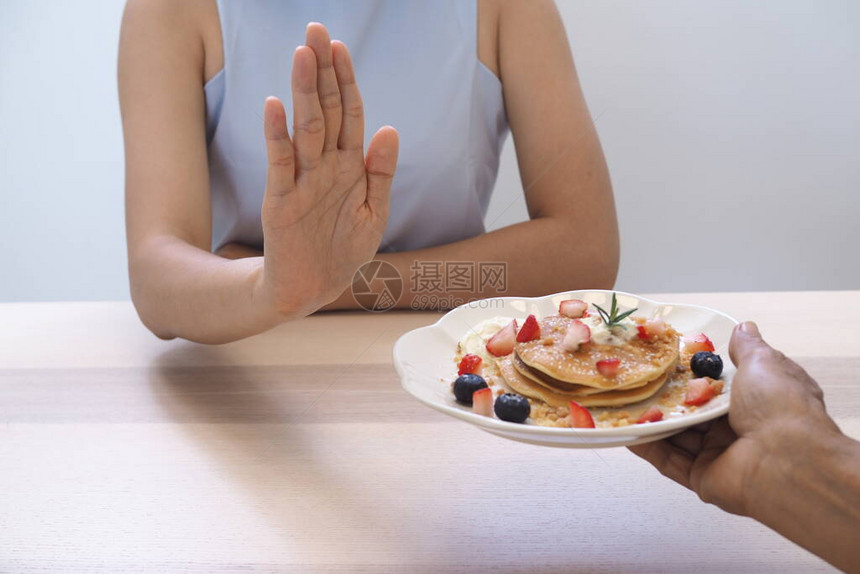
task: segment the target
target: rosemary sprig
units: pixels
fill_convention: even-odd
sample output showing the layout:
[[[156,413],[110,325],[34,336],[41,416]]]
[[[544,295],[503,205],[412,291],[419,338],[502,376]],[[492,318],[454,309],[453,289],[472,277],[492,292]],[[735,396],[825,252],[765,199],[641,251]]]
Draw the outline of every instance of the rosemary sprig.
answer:
[[[608,312],[595,303],[594,306],[597,310],[600,317],[610,330],[616,327],[620,327],[626,329],[627,325],[622,325],[621,321],[629,316],[637,310],[638,308],[631,309],[619,315],[618,310],[616,294],[613,292],[610,312]]]

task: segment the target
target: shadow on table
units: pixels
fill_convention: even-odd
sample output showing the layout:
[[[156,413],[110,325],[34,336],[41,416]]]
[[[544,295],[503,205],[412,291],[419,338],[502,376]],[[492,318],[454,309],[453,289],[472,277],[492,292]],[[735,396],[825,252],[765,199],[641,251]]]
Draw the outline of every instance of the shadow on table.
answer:
[[[282,545],[269,552],[287,563],[328,565],[338,571],[365,570],[372,564],[375,572],[473,572],[482,559],[464,548],[454,545],[445,557],[419,540],[429,525],[414,516],[397,511],[396,501],[383,501],[362,491],[361,483],[374,477],[358,476],[339,453],[350,445],[339,445],[328,424],[360,424],[372,414],[378,423],[381,395],[397,393],[390,401],[406,408],[405,417],[438,420],[439,416],[413,401],[404,401],[389,366],[364,365],[346,372],[343,366],[225,366],[228,360],[220,348],[188,344],[174,348],[158,357],[150,373],[150,388],[171,422],[180,426],[231,481],[247,493],[255,514],[271,527],[268,538]],[[364,405],[353,396],[352,405],[330,406],[330,394],[343,401],[357,376],[387,381],[385,392],[361,383],[375,397],[365,398]],[[576,572],[568,568],[531,568],[529,572]],[[520,564],[516,569],[494,568],[498,572],[525,571]],[[457,545],[464,539],[452,523]]]
[[[314,562],[330,555],[332,540],[316,531],[316,525],[343,523],[343,512],[363,513],[369,510],[358,505],[333,512],[329,502],[350,496],[348,484],[314,454],[316,450],[324,447],[313,434],[313,420],[311,414],[326,391],[337,382],[337,371],[328,367],[317,368],[313,378],[301,367],[293,368],[258,366],[223,366],[229,362],[220,348],[189,344],[174,348],[158,357],[150,376],[150,384],[161,407],[168,413],[170,421],[178,424],[217,464],[230,481],[249,493],[255,515],[262,516],[275,529],[275,536],[285,542],[281,555],[292,560]]]
[[[373,424],[386,419],[444,423],[448,420],[404,396],[389,365],[265,366],[232,366],[222,348],[187,344],[160,355],[149,374],[151,390],[170,423],[178,425],[218,468],[220,474],[244,494],[226,502],[213,501],[229,511],[241,505],[245,523],[254,530],[237,534],[234,544],[242,544],[250,536],[263,555],[260,561],[302,571],[444,573],[490,571],[502,574],[642,571],[655,563],[633,561],[623,539],[603,539],[598,532],[569,537],[564,527],[547,531],[542,548],[522,548],[506,536],[542,527],[538,507],[492,523],[474,514],[475,505],[504,503],[506,476],[488,468],[479,474],[484,482],[475,502],[472,484],[467,484],[459,469],[443,460],[425,464],[428,454],[414,447],[407,423],[401,436],[391,436],[391,425]],[[438,485],[435,491],[401,488],[403,480],[418,480],[421,485]],[[546,465],[571,461],[551,448],[546,451]],[[432,494],[456,490],[456,495],[439,500]],[[432,431],[422,427],[424,445]],[[479,433],[477,443],[494,440]],[[572,512],[577,504],[575,497],[568,501]],[[503,452],[520,447],[507,445]]]

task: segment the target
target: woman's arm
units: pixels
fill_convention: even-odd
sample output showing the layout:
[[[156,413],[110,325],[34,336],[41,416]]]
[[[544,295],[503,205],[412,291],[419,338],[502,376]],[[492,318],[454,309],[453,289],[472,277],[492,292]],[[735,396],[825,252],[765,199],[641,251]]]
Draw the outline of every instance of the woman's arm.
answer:
[[[276,323],[276,315],[263,311],[254,293],[261,266],[261,258],[232,262],[209,253],[211,230],[203,87],[205,53],[198,18],[204,13],[201,2],[137,1],[127,3],[121,31],[118,74],[126,153],[126,216],[129,268],[132,298],[143,322],[162,339],[183,336],[205,342],[219,342],[259,332]]]
[[[433,248],[392,254],[379,254],[376,258],[393,263],[404,280],[404,294],[397,307],[419,306],[428,299],[439,301],[443,307],[450,303],[502,294],[491,287],[482,289],[476,275],[473,290],[411,290],[417,269],[440,262],[467,262],[477,267],[482,262],[505,262],[507,279],[505,294],[529,296],[580,288],[609,288],[614,284],[619,260],[619,241],[615,207],[608,171],[595,129],[581,90],[563,24],[552,0],[509,1],[503,0],[482,0],[479,4],[479,55],[484,63],[501,77],[505,104],[517,152],[519,167],[530,220],[473,238]],[[356,305],[348,291],[327,308],[352,308]]]
[[[398,143],[396,130],[384,127],[372,138],[365,157],[363,107],[346,47],[332,42],[323,26],[308,26],[307,43],[294,53],[292,78],[294,134],[288,135],[284,107],[275,97],[266,101],[260,137],[265,137],[269,164],[262,210],[265,256],[232,260],[209,253],[211,231],[203,85],[207,59],[199,23],[215,3],[202,1],[132,0],[127,6],[122,29],[119,60],[119,83],[126,151],[126,210],[129,270],[132,297],[142,321],[161,338],[181,337],[205,343],[227,342],[261,332],[285,320],[308,314],[337,297],[350,283],[353,271],[377,250],[387,218],[389,185],[396,166]]]
[[[516,149],[530,220],[459,242],[416,251],[378,254],[375,258],[394,264],[403,279],[404,291],[397,308],[424,307],[428,301],[444,308],[477,298],[506,294],[535,295],[580,288],[609,288],[614,284],[619,260],[618,228],[610,180],[602,150],[579,84],[563,24],[552,0],[517,1],[483,0],[479,3],[479,57],[502,80],[505,103]],[[446,273],[445,263],[464,263],[475,271],[471,289],[424,289],[429,286],[425,271]],[[480,282],[480,263],[505,263],[505,291]],[[347,290],[325,309],[357,308],[351,292]],[[224,256],[249,256],[257,253],[241,246],[229,246]]]

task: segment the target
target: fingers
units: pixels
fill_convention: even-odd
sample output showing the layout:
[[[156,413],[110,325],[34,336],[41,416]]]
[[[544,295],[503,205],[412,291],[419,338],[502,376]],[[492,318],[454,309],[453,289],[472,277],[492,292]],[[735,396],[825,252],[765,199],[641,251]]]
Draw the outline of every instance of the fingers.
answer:
[[[314,50],[306,46],[301,46],[296,49],[293,60],[292,85],[294,115],[293,122],[296,162],[300,170],[311,170],[319,163],[325,139],[325,122],[317,88],[317,63]]]
[[[323,142],[323,151],[331,151],[337,149],[342,120],[342,108],[341,95],[333,63],[332,46],[328,31],[321,23],[311,23],[307,25],[306,36],[306,45],[313,50],[316,60],[316,78],[319,100],[324,120],[325,132]]]
[[[340,129],[340,133],[337,144],[340,149],[347,150],[359,149],[363,151],[364,139],[364,115],[362,99],[356,82],[354,69],[350,54],[345,45],[338,41],[332,41],[331,46],[334,68],[342,104],[342,123]]]
[[[703,436],[702,451],[715,451],[720,453],[733,443],[738,438],[731,426],[727,416],[723,416],[716,420],[710,430]]]
[[[277,97],[268,97],[264,105],[264,129],[268,163],[266,189],[266,195],[271,194],[275,196],[285,195],[295,188],[295,172],[293,146],[288,133],[286,122],[286,114],[282,103]]]
[[[755,352],[764,348],[769,349],[769,345],[762,339],[757,326],[754,322],[748,321],[736,326],[732,334],[729,347],[730,356],[734,364],[739,367]]]
[[[690,470],[689,476],[690,484],[696,491],[701,493],[702,478],[711,466],[737,439],[737,435],[731,427],[727,417],[722,417],[715,422],[709,432],[702,436],[701,448]],[[713,500],[704,500],[709,503]]]
[[[691,430],[694,430],[700,433],[705,433],[710,430],[713,425],[714,421],[710,420],[703,423],[700,423],[691,427]]]
[[[695,457],[701,450],[705,433],[690,429],[668,438],[667,440],[674,446]]]
[[[723,415],[720,419],[707,421],[689,428],[683,432],[672,436],[665,440],[694,457],[698,456],[706,444],[706,438],[711,431],[727,421],[727,417]]]
[[[629,447],[630,451],[650,463],[665,476],[691,490],[689,477],[693,462],[693,458],[682,450],[674,446],[666,440],[652,442]]]
[[[396,130],[390,126],[385,126],[375,133],[369,145],[365,162],[367,177],[367,196],[366,201],[371,210],[387,217],[391,183],[395,173],[399,149],[399,136]]]

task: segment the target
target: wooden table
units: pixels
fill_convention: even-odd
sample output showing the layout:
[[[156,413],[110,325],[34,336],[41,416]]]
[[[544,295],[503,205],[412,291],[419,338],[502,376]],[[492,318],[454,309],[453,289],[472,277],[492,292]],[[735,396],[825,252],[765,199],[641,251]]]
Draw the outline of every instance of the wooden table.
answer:
[[[343,313],[314,316],[242,342],[216,347],[156,339],[142,327],[129,303],[0,304],[0,572],[395,572],[811,572],[831,570],[825,563],[749,519],[732,516],[704,503],[622,448],[578,451],[529,446],[504,440],[425,408],[401,390],[389,358],[392,344],[401,333],[436,320],[436,313]],[[766,338],[804,365],[824,388],[830,411],[846,433],[860,438],[860,291],[845,292],[653,295],[657,300],[698,303],[758,321]]]

